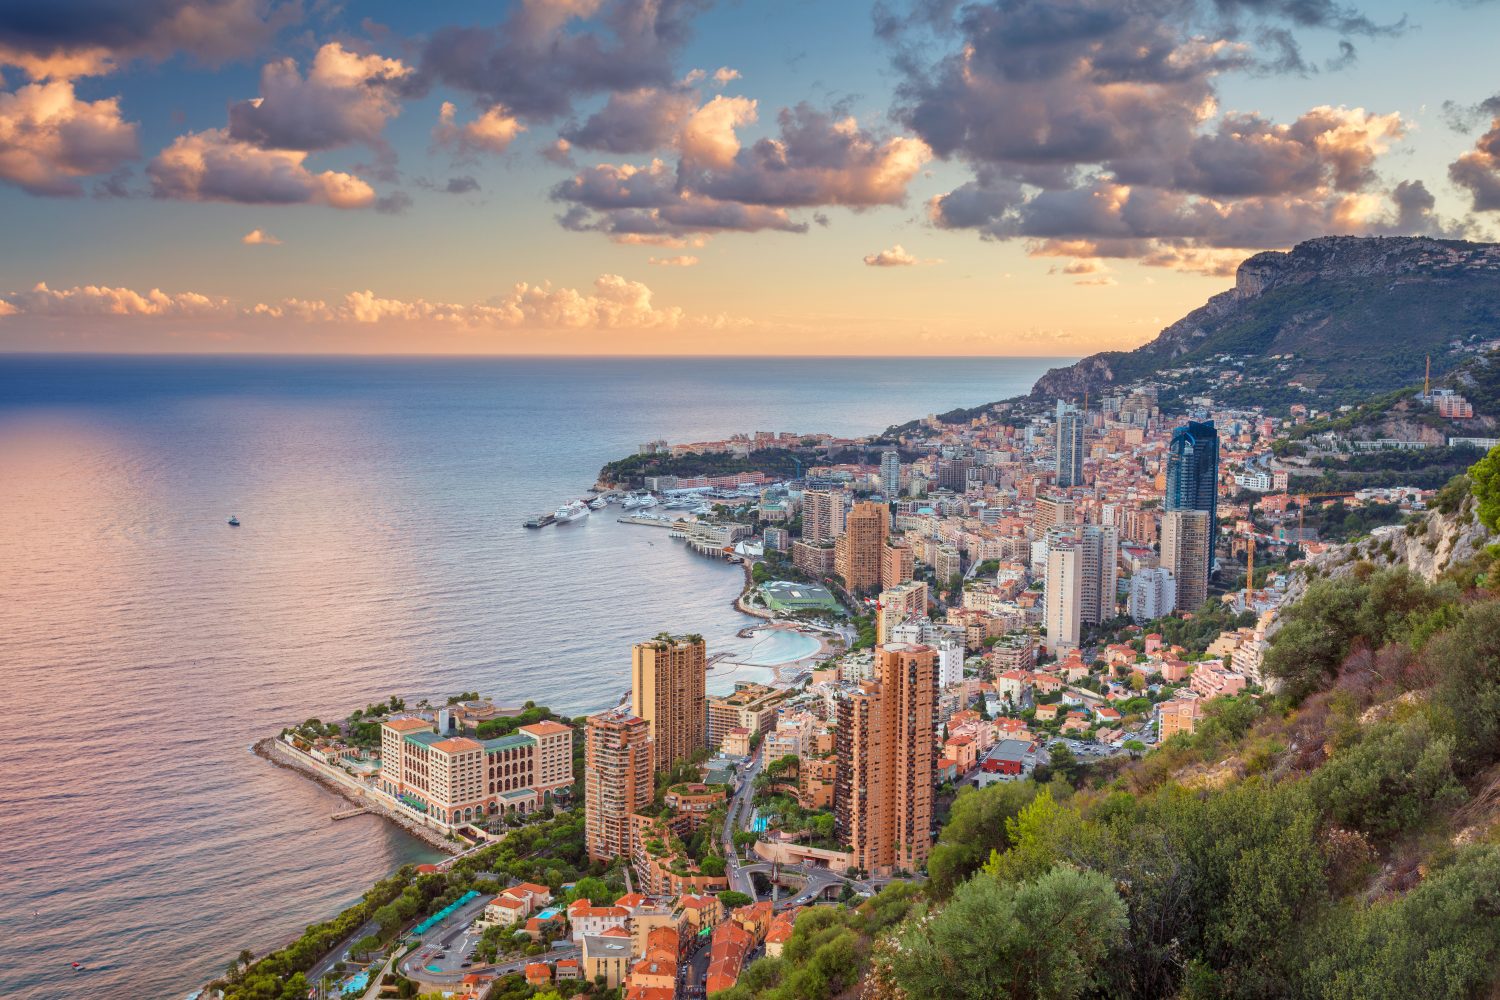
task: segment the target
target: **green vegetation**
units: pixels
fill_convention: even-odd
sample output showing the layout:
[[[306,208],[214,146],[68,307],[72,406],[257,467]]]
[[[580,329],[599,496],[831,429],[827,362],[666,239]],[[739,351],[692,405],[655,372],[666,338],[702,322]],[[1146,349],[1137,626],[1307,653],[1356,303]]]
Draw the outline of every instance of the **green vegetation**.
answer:
[[[667,454],[633,455],[606,464],[599,472],[599,481],[625,487],[641,487],[648,476],[671,475],[682,477],[728,475],[743,472],[760,471],[773,478],[791,478],[798,470],[794,458],[800,458],[805,464],[810,456],[782,448],[754,450],[745,459],[728,454],[706,454],[690,453],[675,458]]]
[[[1376,527],[1399,523],[1404,515],[1398,504],[1374,502],[1353,508],[1340,501],[1324,507],[1312,507],[1302,515],[1304,526],[1312,532],[1307,536],[1326,542],[1342,543],[1367,534]]]
[[[1471,468],[1468,473],[1472,492],[1476,502],[1476,513],[1481,523],[1491,531],[1500,531],[1500,446],[1497,446]]]
[[[504,716],[482,722],[476,727],[476,736],[480,739],[492,739],[512,734],[523,726],[549,720],[567,723],[567,719],[554,713],[545,706],[538,706],[531,702],[527,702],[518,716]]]

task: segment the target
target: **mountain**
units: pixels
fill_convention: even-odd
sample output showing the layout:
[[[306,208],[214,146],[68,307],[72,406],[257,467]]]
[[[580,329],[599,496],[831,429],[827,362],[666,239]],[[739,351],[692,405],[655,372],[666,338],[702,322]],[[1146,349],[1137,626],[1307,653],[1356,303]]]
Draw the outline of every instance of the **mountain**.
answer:
[[[1429,354],[1434,376],[1445,374],[1472,358],[1478,344],[1500,338],[1500,245],[1413,237],[1366,238],[1337,236],[1309,240],[1286,252],[1261,252],[1240,264],[1234,288],[1216,295],[1135,351],[1100,353],[1043,375],[1030,393],[1032,400],[1072,399],[1157,375],[1204,365],[1201,373],[1188,371],[1170,380],[1181,396],[1213,389],[1216,400],[1236,402],[1216,381],[1225,364],[1207,364],[1227,354],[1238,371],[1254,376],[1241,394],[1266,406],[1297,399],[1328,404],[1355,402],[1421,382]]]

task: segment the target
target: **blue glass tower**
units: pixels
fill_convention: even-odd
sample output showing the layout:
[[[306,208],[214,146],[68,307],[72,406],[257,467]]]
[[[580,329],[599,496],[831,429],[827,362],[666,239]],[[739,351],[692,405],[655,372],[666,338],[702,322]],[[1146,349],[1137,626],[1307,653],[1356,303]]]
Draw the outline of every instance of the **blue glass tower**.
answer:
[[[1174,430],[1169,447],[1164,504],[1164,510],[1201,510],[1209,513],[1209,553],[1205,574],[1211,571],[1213,562],[1213,541],[1217,534],[1217,502],[1219,463],[1219,445],[1217,431],[1212,421],[1201,422],[1193,421]]]

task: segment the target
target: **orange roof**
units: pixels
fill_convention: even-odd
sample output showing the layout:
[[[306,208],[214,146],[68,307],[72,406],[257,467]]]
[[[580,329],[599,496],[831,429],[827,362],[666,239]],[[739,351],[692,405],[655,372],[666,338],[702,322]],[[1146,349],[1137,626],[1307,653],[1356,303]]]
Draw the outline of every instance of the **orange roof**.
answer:
[[[524,882],[505,890],[508,893],[524,891],[536,895],[550,895],[550,890],[547,886],[531,883]]]
[[[537,736],[548,736],[570,731],[570,727],[551,720],[544,721],[520,727],[520,731]]]
[[[419,718],[403,717],[386,721],[382,724],[398,732],[410,732],[420,730],[432,730],[432,725],[426,721]]]
[[[526,903],[511,897],[505,896],[500,896],[491,901],[488,905],[503,907],[507,909],[517,909],[526,907]]]
[[[525,977],[528,982],[551,981],[552,977],[552,970],[546,963],[528,963],[525,968]]]
[[[615,906],[626,907],[636,907],[647,901],[647,897],[640,893],[628,893],[615,901]]]
[[[464,737],[455,737],[432,744],[432,749],[447,753],[456,753],[483,749],[483,745],[475,740]]]
[[[630,933],[621,926],[617,925],[604,931],[600,936],[625,937],[631,937]]]

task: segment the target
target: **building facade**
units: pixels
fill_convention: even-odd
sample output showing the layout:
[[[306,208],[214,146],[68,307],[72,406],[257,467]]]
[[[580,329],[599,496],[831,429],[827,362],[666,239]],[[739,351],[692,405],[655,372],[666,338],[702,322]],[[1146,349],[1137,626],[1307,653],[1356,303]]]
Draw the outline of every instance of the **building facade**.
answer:
[[[1219,464],[1219,440],[1217,431],[1212,421],[1202,422],[1193,421],[1174,430],[1169,446],[1166,471],[1166,484],[1163,506],[1164,512],[1185,511],[1204,511],[1207,516],[1207,544],[1199,556],[1202,562],[1201,574],[1206,594],[1207,579],[1212,569],[1214,536],[1217,530],[1217,507]],[[1174,575],[1178,581],[1179,593],[1190,586],[1183,573],[1174,569]],[[1164,517],[1163,534],[1167,530]]]
[[[1084,485],[1084,415],[1073,405],[1058,399],[1056,406],[1056,431],[1055,454],[1056,483],[1061,489]]]
[[[1129,613],[1134,622],[1141,624],[1169,615],[1176,607],[1176,583],[1172,572],[1164,567],[1153,567],[1139,570],[1130,580]]]
[[[540,807],[550,792],[572,784],[572,729],[552,720],[522,727],[515,733],[495,739],[480,740],[464,736],[446,736],[437,732],[433,724],[419,718],[394,718],[381,724],[381,772],[376,786],[379,791],[445,826],[455,826],[507,811],[530,812]]]
[[[880,468],[880,476],[882,489],[888,499],[893,499],[901,493],[900,473],[901,465],[899,454],[893,450],[888,450],[882,453]]]
[[[739,682],[731,694],[711,697],[707,700],[707,737],[710,748],[720,748],[731,731],[737,728],[745,729],[751,734],[763,734],[775,727],[778,706],[790,696],[791,691],[773,688],[763,684]]]
[[[1209,563],[1212,551],[1211,516],[1206,510],[1176,510],[1164,513],[1162,519],[1161,566],[1171,573],[1175,582],[1175,609],[1187,611],[1197,611],[1207,599]]]
[[[630,814],[650,805],[654,790],[653,758],[650,725],[645,719],[618,710],[598,714],[588,719],[585,765],[585,828],[587,849],[591,860],[607,862],[619,857],[632,857]]]
[[[815,544],[831,543],[845,531],[845,496],[843,492],[830,490],[806,490],[802,495],[802,525],[801,536],[805,541]]]
[[[934,712],[936,697],[934,651],[927,646],[890,643],[876,649],[876,680],[862,683],[856,692],[839,698],[834,809],[839,837],[851,846],[853,866],[880,875],[897,870],[914,871],[925,865],[930,846],[935,765]]]
[[[649,641],[636,644],[632,650],[632,713],[649,723],[656,770],[665,770],[675,763],[708,746],[705,684],[706,676],[706,646],[701,636],[674,636],[663,634]]]
[[[886,546],[888,531],[889,511],[886,505],[871,501],[863,501],[855,505],[846,518],[844,532],[835,543],[835,571],[849,591],[866,591],[878,589],[881,581],[882,554]]]

